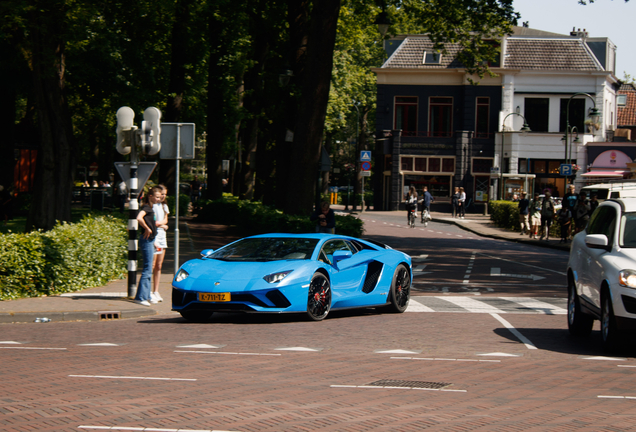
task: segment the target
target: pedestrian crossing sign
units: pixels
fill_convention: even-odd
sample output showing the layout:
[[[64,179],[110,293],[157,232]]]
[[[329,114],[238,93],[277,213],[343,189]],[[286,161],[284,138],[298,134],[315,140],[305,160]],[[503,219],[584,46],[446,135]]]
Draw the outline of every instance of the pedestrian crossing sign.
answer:
[[[361,151],[360,156],[360,161],[363,162],[367,161],[371,161],[371,151]]]

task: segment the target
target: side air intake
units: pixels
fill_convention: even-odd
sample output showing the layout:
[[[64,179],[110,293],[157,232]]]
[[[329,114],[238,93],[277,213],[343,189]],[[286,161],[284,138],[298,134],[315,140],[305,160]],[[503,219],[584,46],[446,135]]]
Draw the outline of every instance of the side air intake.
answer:
[[[372,261],[368,264],[368,268],[362,291],[365,293],[370,293],[375,289],[383,268],[383,263],[376,261]]]

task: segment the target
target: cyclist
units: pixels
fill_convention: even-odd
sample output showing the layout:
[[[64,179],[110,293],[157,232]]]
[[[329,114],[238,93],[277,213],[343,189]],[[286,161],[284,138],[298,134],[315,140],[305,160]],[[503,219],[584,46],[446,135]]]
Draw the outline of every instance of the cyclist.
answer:
[[[423,186],[423,191],[421,203],[422,203],[421,214],[421,222],[427,224],[428,220],[431,220],[430,213],[430,205],[434,200],[433,196],[428,191],[427,186]]]
[[[407,222],[407,224],[411,225],[411,213],[414,211],[413,218],[417,217],[416,212],[417,208],[418,196],[414,186],[410,186],[409,191],[406,197]]]

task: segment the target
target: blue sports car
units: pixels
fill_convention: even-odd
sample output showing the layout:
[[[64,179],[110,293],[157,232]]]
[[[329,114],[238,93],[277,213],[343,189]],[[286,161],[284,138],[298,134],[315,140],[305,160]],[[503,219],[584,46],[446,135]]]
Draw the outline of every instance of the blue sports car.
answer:
[[[208,320],[213,312],[305,313],[311,320],[320,321],[328,315],[329,311],[353,308],[382,307],[393,312],[405,312],[409,301],[412,273],[410,256],[378,243],[346,236],[323,234],[268,234],[249,237],[231,243],[217,250],[203,250],[201,258],[188,261],[181,266],[173,280],[172,309],[180,313],[186,320],[199,322]]]

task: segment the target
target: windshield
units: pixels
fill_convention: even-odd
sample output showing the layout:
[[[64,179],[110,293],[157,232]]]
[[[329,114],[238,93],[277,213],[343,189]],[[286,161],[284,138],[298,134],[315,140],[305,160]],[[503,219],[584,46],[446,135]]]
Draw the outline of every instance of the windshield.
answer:
[[[628,248],[636,248],[636,213],[625,213],[622,218],[621,229],[619,243],[621,247]]]
[[[262,261],[285,260],[295,260],[310,259],[319,239],[293,238],[247,238],[224,247],[210,255],[209,258],[227,261]]]

